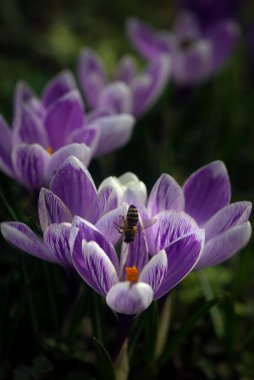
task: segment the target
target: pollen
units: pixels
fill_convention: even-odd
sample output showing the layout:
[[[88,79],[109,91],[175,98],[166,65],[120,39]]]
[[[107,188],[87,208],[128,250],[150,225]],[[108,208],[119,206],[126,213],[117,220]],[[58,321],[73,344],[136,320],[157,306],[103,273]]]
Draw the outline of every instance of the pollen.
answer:
[[[135,265],[131,267],[127,267],[125,268],[126,274],[126,281],[128,281],[132,283],[134,283],[138,282],[139,272],[136,266]]]
[[[50,146],[49,145],[46,149],[47,152],[51,155],[53,152],[53,148]]]

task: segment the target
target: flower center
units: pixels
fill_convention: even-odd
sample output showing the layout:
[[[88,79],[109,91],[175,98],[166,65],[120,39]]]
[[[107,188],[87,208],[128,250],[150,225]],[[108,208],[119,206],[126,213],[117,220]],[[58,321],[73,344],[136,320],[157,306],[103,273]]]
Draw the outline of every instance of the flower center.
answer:
[[[128,281],[132,283],[134,283],[138,282],[139,272],[136,266],[135,265],[131,267],[127,267],[125,268],[126,274],[126,281]]]
[[[53,148],[50,146],[49,145],[46,149],[47,152],[51,155],[53,152]]]

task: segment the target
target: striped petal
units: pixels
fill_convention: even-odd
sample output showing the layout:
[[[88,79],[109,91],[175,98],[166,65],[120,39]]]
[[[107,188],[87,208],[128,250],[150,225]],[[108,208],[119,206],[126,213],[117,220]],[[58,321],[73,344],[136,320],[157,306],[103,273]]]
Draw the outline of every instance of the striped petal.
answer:
[[[252,206],[251,202],[243,201],[241,202],[237,202],[224,207],[220,210],[210,219],[208,221],[204,226],[206,233],[206,242],[207,242],[218,235],[233,227],[244,223],[248,221],[251,212]]]
[[[102,248],[105,253],[109,258],[118,272],[119,265],[117,256],[115,250],[113,246],[107,239],[94,225],[83,219],[75,215],[72,222],[72,227],[78,229],[78,234],[74,233],[72,237],[70,243],[72,253],[73,251],[73,256],[80,258],[82,255],[82,241],[85,240],[88,242],[91,241],[95,241]]]
[[[116,312],[123,314],[132,315],[137,314],[143,311],[148,308],[151,303],[153,299],[153,291],[149,284],[139,282],[133,285],[129,282],[120,282],[112,287],[108,293],[106,299],[106,301],[109,307]]]
[[[72,259],[70,249],[69,241],[71,229],[71,223],[62,223],[60,224],[51,224],[47,229],[44,234],[44,241],[46,246],[51,253],[54,258],[56,262],[65,267],[68,267],[72,266]]]
[[[197,230],[177,240],[172,243],[165,249],[167,256],[167,270],[161,285],[157,290],[156,294],[156,298],[159,298],[168,292],[187,276],[190,272],[195,266],[201,256],[204,244],[204,240],[205,236],[204,230]]]
[[[97,196],[93,202],[90,209],[90,213],[87,215],[87,219],[91,221],[91,222],[95,224],[96,222],[106,214],[112,210],[116,209],[116,208],[118,204],[118,198],[117,193],[114,188],[113,188],[109,186],[105,186],[98,192]]]
[[[56,223],[71,222],[73,217],[70,211],[59,197],[55,195],[52,191],[48,190],[49,189],[42,188],[39,195],[38,206],[38,211],[40,223],[42,230],[45,231],[51,224]]]
[[[40,189],[44,182],[44,173],[50,159],[50,155],[41,145],[35,144],[30,145],[26,143],[23,143],[16,145],[12,152],[12,161],[14,170],[17,177],[22,184],[28,188],[35,189]]]
[[[76,269],[85,282],[101,295],[105,297],[111,287],[118,282],[118,279],[116,271],[111,261],[103,250],[96,242],[92,241],[87,243],[84,239],[82,245],[82,257],[78,257],[75,255],[73,255],[73,263]]]
[[[100,218],[96,224],[96,226],[101,233],[115,246],[121,237],[121,234],[117,231],[116,225],[119,224],[119,221],[122,216],[126,216],[128,207],[127,204],[123,204],[123,205],[108,212]]]
[[[84,217],[90,213],[91,206],[97,195],[96,187],[90,174],[84,165],[75,157],[71,156],[63,163],[57,171],[51,182],[50,188],[65,204],[69,208],[73,215],[79,215]]]
[[[22,250],[38,258],[48,261],[56,263],[57,261],[53,255],[47,250],[41,239],[26,225],[22,223],[18,222],[2,222],[1,225],[1,231],[4,237],[9,243]]]
[[[158,252],[162,249],[165,249],[169,244],[187,234],[197,229],[199,227],[194,220],[187,214],[183,212],[178,212],[173,210],[171,211],[166,211],[159,213],[156,217],[156,222],[148,228],[145,231],[147,237],[149,248],[149,253],[154,254]]]
[[[52,155],[45,174],[46,181],[49,183],[53,176],[57,171],[57,170],[62,164],[65,160],[71,156],[73,156],[79,159],[86,167],[89,165],[91,158],[91,150],[87,145],[83,144],[74,143],[63,147],[59,149],[54,153]]]
[[[30,104],[25,104],[20,107],[19,114],[19,118],[16,124],[13,134],[13,144],[15,145],[24,142],[30,144],[37,143],[41,145],[45,148],[49,146],[48,136],[47,136],[42,119]],[[36,102],[35,97],[30,100]]]
[[[162,250],[154,256],[151,259],[144,267],[139,277],[139,281],[144,282],[150,285],[153,290],[154,296],[156,298],[157,291],[160,287],[164,279],[167,269],[167,258],[166,251]]]
[[[227,230],[223,233],[215,237],[209,241],[205,245],[203,253],[201,257],[196,266],[196,269],[201,269],[209,266],[216,265],[228,259],[235,254],[244,247],[245,247],[249,240],[250,239],[252,230],[249,221],[240,225],[237,225]]]
[[[187,179],[183,187],[185,198],[185,211],[195,219],[200,226],[205,222],[220,209],[228,204],[230,200],[231,194],[230,182],[227,170],[223,162],[221,161],[214,161],[195,172]]]
[[[45,119],[45,127],[48,133],[50,144],[54,151],[56,150],[65,144],[70,134],[76,129],[82,128],[84,124],[84,113],[82,100],[80,94],[76,89],[67,93],[52,104],[52,105],[48,110]]]
[[[184,209],[184,197],[182,189],[174,179],[174,178],[167,174],[162,174],[153,187],[150,194],[148,201],[148,208],[152,216],[153,216],[162,211],[169,210],[173,210],[180,211]]]

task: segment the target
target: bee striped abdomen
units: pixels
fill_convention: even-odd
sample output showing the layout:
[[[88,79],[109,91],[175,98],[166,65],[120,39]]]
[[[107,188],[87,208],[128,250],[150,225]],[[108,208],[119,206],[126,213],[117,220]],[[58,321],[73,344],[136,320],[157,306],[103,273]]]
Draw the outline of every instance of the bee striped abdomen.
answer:
[[[130,205],[128,209],[127,215],[126,219],[127,219],[128,226],[132,227],[137,225],[138,221],[138,213],[137,209],[134,205]]]
[[[138,218],[139,220],[137,208],[133,205],[130,205],[128,209],[126,220],[126,225],[124,231],[124,242],[126,243],[130,243],[134,241],[137,230]]]

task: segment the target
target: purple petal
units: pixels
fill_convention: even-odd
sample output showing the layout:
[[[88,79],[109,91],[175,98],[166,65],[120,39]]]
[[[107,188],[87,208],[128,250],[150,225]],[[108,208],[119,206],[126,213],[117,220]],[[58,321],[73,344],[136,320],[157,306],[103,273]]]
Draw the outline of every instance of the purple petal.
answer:
[[[171,52],[174,45],[174,38],[172,34],[168,33],[158,33],[146,24],[138,20],[133,18],[128,20],[127,25],[127,30],[128,36],[132,43],[137,49],[144,57],[149,59],[153,59],[157,57],[162,54],[167,54]]]
[[[148,250],[147,243],[145,235],[141,229],[136,233],[136,234],[135,238],[133,242],[127,244],[127,248],[125,243],[124,245],[123,243],[122,247],[120,263],[120,271],[121,277],[125,278],[125,268],[127,267],[131,267],[136,266],[139,272],[141,272],[145,265],[147,264],[148,260]]]
[[[166,174],[162,174],[153,187],[150,194],[148,201],[148,208],[150,212],[153,216],[162,211],[167,210],[173,210],[180,211],[184,209],[184,197],[182,189],[174,179],[174,178]]]
[[[52,105],[48,110],[45,120],[45,127],[47,131],[49,136],[50,146],[55,150],[64,145],[69,136],[69,134],[75,130],[83,127],[84,123],[84,113],[82,100],[78,91],[74,90],[69,92],[54,103]]]
[[[56,223],[71,222],[73,217],[71,213],[59,197],[56,196],[52,191],[42,188],[39,195],[38,206],[38,213],[41,227],[44,232],[50,224]]]
[[[44,234],[44,241],[46,246],[51,253],[57,263],[64,266],[64,267],[68,267],[72,266],[72,259],[70,251],[69,240],[70,236],[71,224],[67,223],[63,223],[59,224],[51,224],[47,229]]]
[[[92,156],[97,147],[99,139],[100,132],[99,127],[88,127],[86,126],[82,128],[74,131],[69,137],[69,142],[71,143],[75,143],[86,144],[91,150],[91,154]]]
[[[167,257],[166,253],[163,249],[153,257],[152,258],[145,266],[140,274],[139,279],[139,281],[144,282],[149,284],[153,290],[154,294],[154,297],[156,297],[156,293],[157,291],[160,287],[166,273],[167,267]]]
[[[22,184],[28,188],[39,189],[43,185],[44,181],[44,171],[47,166],[50,159],[50,156],[46,150],[42,146],[35,144],[30,145],[25,143],[23,143],[16,146],[15,147],[12,152],[12,161],[14,170],[17,177]]]
[[[245,246],[248,242],[251,236],[251,226],[249,222],[247,222],[240,225],[237,225],[227,230],[220,235],[215,237],[205,244],[204,250],[202,255],[199,261],[196,266],[196,269],[200,269],[206,267],[218,264],[228,259],[236,253]]]
[[[153,299],[153,293],[152,288],[148,284],[140,282],[136,284],[131,285],[130,282],[120,282],[112,287],[108,293],[106,299],[108,306],[113,310],[117,312],[122,314],[133,315],[141,312],[148,308],[151,303]]]
[[[134,78],[136,74],[136,68],[135,63],[131,56],[125,55],[120,61],[117,68],[115,75],[115,79],[119,81],[122,81],[128,84],[132,83],[131,82]]]
[[[6,122],[4,118],[0,115],[0,169],[10,176],[13,176],[13,172],[11,159],[12,141],[11,131]]]
[[[165,294],[174,287],[181,281],[185,278],[194,267],[198,261],[202,253],[204,242],[205,235],[203,230],[197,230],[177,240],[172,243],[165,249],[167,256],[168,265],[166,274],[162,283],[156,294],[156,298],[159,298]]]
[[[112,112],[109,110],[105,110],[93,109],[95,110],[91,110],[87,115],[87,124],[89,124],[93,122],[102,117],[108,116],[112,115]]]
[[[52,256],[43,243],[35,233],[26,225],[22,223],[18,222],[2,222],[1,225],[1,231],[4,237],[9,243],[22,250],[38,258],[52,262],[56,262],[56,259]]]
[[[197,18],[195,14],[190,12],[185,11],[181,13],[179,17],[178,17],[174,26],[174,32],[178,38],[179,39],[184,42],[185,41],[192,41],[197,39],[200,38],[201,32],[199,23]]]
[[[123,204],[123,205],[108,212],[100,218],[96,224],[96,228],[114,245],[118,242],[121,237],[121,235],[118,231],[115,225],[119,223],[119,217],[124,216],[127,214],[127,210],[128,208],[127,204]]]
[[[178,48],[180,49],[173,55],[173,77],[176,83],[180,85],[192,85],[203,80],[210,75],[212,62],[212,49],[211,45],[209,41],[205,39],[200,39],[185,49]]]
[[[169,56],[161,56],[152,61],[149,66],[147,70],[141,75],[132,81],[131,86],[133,101],[133,112],[134,116],[138,116],[145,112],[146,110],[154,104],[167,85],[168,83],[169,77],[171,70],[171,62]]]
[[[36,115],[41,119],[44,119],[46,111],[42,103],[38,98],[34,96],[35,97],[30,98],[23,106],[23,107],[28,106],[29,109]]]
[[[63,147],[56,151],[51,157],[47,170],[45,174],[46,176],[46,180],[49,182],[53,176],[57,171],[57,170],[61,165],[68,157],[73,156],[77,158],[86,166],[88,166],[90,162],[91,156],[91,149],[87,146],[84,144],[73,143]]]
[[[195,172],[187,179],[183,187],[185,198],[185,211],[191,215],[197,222],[200,226],[204,223],[214,214],[229,203],[231,195],[230,182],[228,175],[227,169],[222,161],[214,161]]]
[[[49,142],[47,134],[43,124],[42,119],[38,114],[32,107],[30,103],[24,105],[20,107],[19,113],[19,117],[16,123],[15,129],[13,133],[13,144],[15,145],[24,142],[30,144],[38,143],[39,144],[46,148],[49,146]]]
[[[187,214],[183,212],[179,212],[173,210],[169,211],[165,211],[160,213],[156,216],[156,222],[150,227],[145,230],[148,242],[150,254],[155,254],[161,250],[166,248],[169,244],[187,234],[197,229],[199,227],[194,220]]]
[[[102,117],[97,119],[96,123],[100,128],[100,136],[97,148],[95,154],[97,156],[103,155],[110,152],[115,150],[125,145],[129,140],[131,136],[135,121],[135,119],[130,115],[121,114],[123,115],[115,115]]]
[[[58,99],[70,91],[75,89],[77,87],[73,74],[69,71],[67,70],[62,72],[49,81],[43,91],[42,97],[42,101],[44,105],[46,108],[48,107]]]
[[[98,109],[107,110],[111,111],[116,114],[127,113],[131,114],[133,106],[132,105],[132,95],[129,86],[123,82],[114,82],[104,87],[99,95],[98,99],[98,103],[97,105]]]
[[[85,240],[88,242],[90,241],[94,241],[99,244],[99,245],[103,250],[109,258],[113,264],[118,273],[118,267],[119,265],[117,256],[115,250],[113,246],[107,239],[94,225],[83,219],[77,216],[73,218],[72,226],[78,228],[78,232],[76,235],[74,234],[70,244],[73,254],[80,258],[82,253],[82,241]]]
[[[227,59],[229,58],[232,53],[234,48],[235,48],[238,37],[239,37],[240,31],[238,24],[233,21],[229,20],[222,20],[217,23],[211,28],[208,30],[207,37],[212,47],[212,55],[213,59],[212,64],[212,69],[215,70],[224,64]]]
[[[93,202],[90,209],[90,213],[87,218],[89,220],[93,223],[95,223],[107,213],[112,210],[113,210],[117,207],[118,203],[118,198],[116,190],[109,186],[104,186],[99,192],[97,196]]]
[[[245,223],[249,218],[251,212],[252,206],[251,202],[244,201],[235,203],[229,205],[220,210],[210,219],[207,222],[204,226],[206,233],[206,242],[207,242],[218,235],[235,226]]]
[[[23,105],[25,103],[29,101],[29,99],[30,99],[35,96],[35,95],[32,89],[24,82],[20,81],[16,86],[15,90],[14,99],[14,115],[13,126],[15,130],[16,124],[18,122],[20,109]]]
[[[110,260],[106,254],[96,242],[92,241],[88,243],[84,240],[82,243],[82,261],[77,260],[75,254],[73,257],[73,263],[76,269],[85,282],[101,295],[105,297],[111,287],[118,282],[117,274],[115,268]]]
[[[75,157],[72,156],[67,159],[64,162],[57,171],[51,182],[50,188],[66,205],[74,215],[86,216],[90,211],[91,205],[96,197],[97,195],[96,187],[90,174],[84,165]]]
[[[81,53],[78,63],[78,77],[80,85],[86,98],[87,102],[91,108],[96,108],[98,100],[99,95],[106,84],[107,80],[105,72],[101,62],[95,52],[90,49],[84,49]]]

